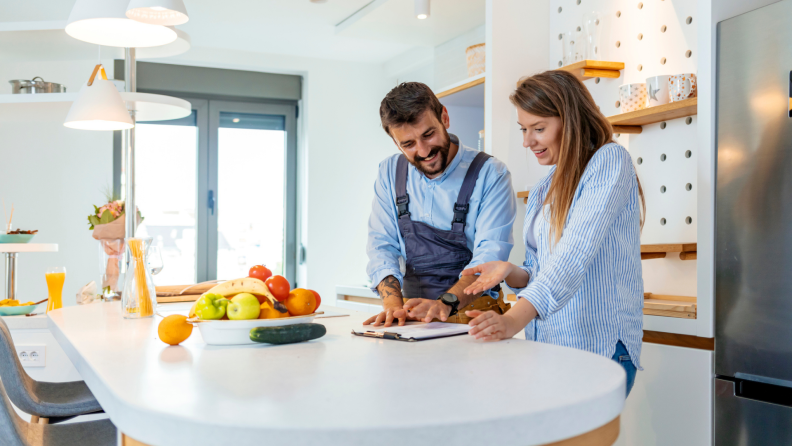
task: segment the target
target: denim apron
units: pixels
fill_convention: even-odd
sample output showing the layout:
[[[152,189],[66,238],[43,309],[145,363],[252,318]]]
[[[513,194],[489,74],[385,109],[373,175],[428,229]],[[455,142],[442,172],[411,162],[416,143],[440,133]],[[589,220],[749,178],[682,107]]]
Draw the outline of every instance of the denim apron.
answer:
[[[464,231],[470,201],[480,170],[491,155],[481,152],[476,155],[469,167],[459,192],[454,208],[454,214],[451,230],[441,230],[424,223],[411,220],[409,210],[409,196],[406,189],[409,162],[403,155],[398,158],[395,179],[395,190],[399,229],[405,244],[406,258],[406,269],[403,281],[403,295],[407,298],[422,298],[435,300],[448,291],[459,279],[459,274],[471,260],[473,255],[467,246],[467,241]]]

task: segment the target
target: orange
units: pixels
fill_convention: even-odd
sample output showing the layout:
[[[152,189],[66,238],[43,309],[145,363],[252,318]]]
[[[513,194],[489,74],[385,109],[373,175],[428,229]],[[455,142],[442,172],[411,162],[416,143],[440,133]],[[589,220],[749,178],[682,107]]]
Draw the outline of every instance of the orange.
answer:
[[[298,316],[307,315],[313,313],[317,306],[315,295],[309,290],[298,288],[290,291],[288,297],[284,303],[285,303],[289,313],[293,316]]]
[[[159,338],[164,342],[170,345],[177,345],[189,338],[193,329],[193,325],[187,322],[186,323],[187,317],[182,315],[171,315],[166,317],[159,323],[158,330]]]
[[[286,317],[290,315],[287,313],[282,313],[274,308],[271,302],[267,300],[260,305],[261,311],[260,309],[260,314],[258,319],[272,319]]]

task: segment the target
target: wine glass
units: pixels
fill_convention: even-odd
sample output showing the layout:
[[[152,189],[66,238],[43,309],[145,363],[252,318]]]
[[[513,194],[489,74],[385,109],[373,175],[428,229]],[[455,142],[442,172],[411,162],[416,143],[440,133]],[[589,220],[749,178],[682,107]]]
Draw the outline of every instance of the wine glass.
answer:
[[[164,266],[161,251],[160,245],[154,245],[149,248],[147,255],[147,265],[152,275],[156,275],[161,272]]]

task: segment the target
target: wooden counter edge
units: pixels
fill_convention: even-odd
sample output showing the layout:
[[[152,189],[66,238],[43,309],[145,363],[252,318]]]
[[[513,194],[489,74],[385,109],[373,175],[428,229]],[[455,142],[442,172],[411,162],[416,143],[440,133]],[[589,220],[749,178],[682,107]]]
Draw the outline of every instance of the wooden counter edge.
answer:
[[[575,437],[551,443],[546,444],[543,446],[610,446],[614,444],[618,438],[620,431],[620,416],[617,417],[600,427]]]
[[[551,443],[546,444],[543,446],[612,446],[618,438],[620,431],[620,416],[617,417],[600,427],[575,437]],[[120,432],[121,439],[120,446],[151,446],[134,439]]]
[[[644,330],[643,342],[657,344],[714,351],[714,338],[708,338],[672,333]]]

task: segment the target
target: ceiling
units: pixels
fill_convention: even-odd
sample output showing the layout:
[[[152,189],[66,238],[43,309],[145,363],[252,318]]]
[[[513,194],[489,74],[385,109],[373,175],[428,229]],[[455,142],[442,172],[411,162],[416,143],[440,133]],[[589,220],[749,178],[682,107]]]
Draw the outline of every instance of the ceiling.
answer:
[[[190,34],[193,47],[201,47],[339,60],[370,62],[384,62],[416,46],[434,46],[458,35],[484,22],[484,0],[432,0],[432,16],[426,20],[418,20],[413,16],[413,0],[378,0],[379,6],[340,32],[335,29],[337,24],[369,4],[373,0],[328,0],[324,3],[312,3],[307,0],[185,0],[191,21],[178,27]],[[0,24],[11,22],[66,21],[75,0],[27,0],[23,2],[0,1]],[[33,45],[43,47],[46,43],[25,34],[26,52]],[[8,42],[10,35],[3,36],[0,31],[0,41]],[[69,45],[65,41],[57,45]]]

